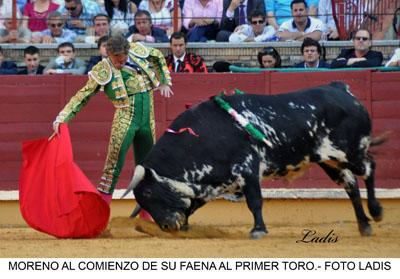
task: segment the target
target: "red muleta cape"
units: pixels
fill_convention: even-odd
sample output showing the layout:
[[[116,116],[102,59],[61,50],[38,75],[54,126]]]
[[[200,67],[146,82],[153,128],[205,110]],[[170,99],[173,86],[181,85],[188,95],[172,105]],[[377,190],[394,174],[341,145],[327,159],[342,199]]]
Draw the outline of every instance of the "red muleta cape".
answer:
[[[109,205],[103,200],[100,194],[80,169],[73,161],[72,148],[67,124],[61,124],[60,129],[60,134],[48,142],[48,138],[27,141],[23,142],[22,147],[23,162],[20,177],[19,198],[21,214],[27,223],[34,229],[60,238],[90,238],[98,236],[107,226],[110,213]]]

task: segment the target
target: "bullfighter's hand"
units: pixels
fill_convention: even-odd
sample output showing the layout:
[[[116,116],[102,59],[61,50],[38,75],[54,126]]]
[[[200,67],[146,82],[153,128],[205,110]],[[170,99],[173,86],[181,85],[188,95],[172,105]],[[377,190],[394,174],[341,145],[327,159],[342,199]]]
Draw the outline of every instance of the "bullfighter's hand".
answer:
[[[167,84],[163,84],[158,87],[154,89],[156,90],[159,90],[162,96],[169,98],[170,97],[173,95],[173,91],[171,90],[170,86],[166,85]]]

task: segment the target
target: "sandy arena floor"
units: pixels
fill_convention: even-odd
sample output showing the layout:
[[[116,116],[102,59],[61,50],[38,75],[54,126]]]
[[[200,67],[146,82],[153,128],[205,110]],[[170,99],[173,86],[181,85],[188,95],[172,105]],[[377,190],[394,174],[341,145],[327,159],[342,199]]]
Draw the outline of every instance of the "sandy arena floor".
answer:
[[[132,205],[125,203],[113,204],[111,220],[107,229],[98,239],[57,239],[29,228],[21,222],[0,222],[0,257],[121,257],[134,258],[149,257],[164,258],[179,257],[190,258],[195,257],[236,258],[257,257],[261,258],[276,257],[400,257],[400,205],[398,200],[384,200],[385,218],[381,223],[371,222],[374,234],[370,237],[360,237],[349,201],[306,201],[265,201],[264,218],[270,233],[261,240],[249,240],[248,234],[252,226],[252,219],[244,203],[236,204],[221,201],[211,203],[197,211],[191,220],[192,226],[190,232],[171,235],[160,231],[155,225],[122,217],[128,215]],[[304,236],[304,230],[315,230],[317,236],[322,237],[329,235],[326,239],[332,241],[324,243],[309,243],[299,242]],[[0,217],[10,209],[1,211]],[[138,232],[135,227],[145,232]]]

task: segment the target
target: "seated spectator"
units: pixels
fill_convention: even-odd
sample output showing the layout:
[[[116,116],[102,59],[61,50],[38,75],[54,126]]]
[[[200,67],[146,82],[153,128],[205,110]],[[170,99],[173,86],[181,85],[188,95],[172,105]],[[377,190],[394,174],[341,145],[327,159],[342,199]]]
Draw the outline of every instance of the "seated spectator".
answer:
[[[166,31],[167,35],[170,36],[173,32],[173,19],[174,5],[173,0],[142,0],[139,6],[139,10],[146,10],[150,12],[153,24],[154,27],[160,28]],[[181,10],[178,3],[178,29],[175,31],[180,31],[182,26],[181,17]]]
[[[40,53],[38,48],[34,46],[29,46],[24,49],[24,60],[25,66],[20,69],[20,71],[18,71],[18,75],[42,75],[45,67],[41,65],[40,64]]]
[[[110,24],[111,30],[115,33],[119,33],[126,34],[128,31],[130,25],[131,27],[134,23],[134,15],[137,10],[136,4],[128,0],[105,0],[104,3],[105,9],[107,14],[111,20]]]
[[[108,37],[107,35],[100,38],[97,43],[98,49],[98,56],[91,56],[89,61],[87,65],[85,73],[87,74],[93,67],[103,59],[107,57],[107,51],[106,47],[109,36]]]
[[[381,66],[383,60],[383,56],[381,52],[371,50],[371,43],[372,45],[371,35],[369,31],[364,29],[360,29],[354,34],[353,42],[354,48],[348,49],[343,49],[337,58],[333,60],[331,64],[331,68],[356,67],[376,67]]]
[[[4,55],[2,47],[0,45],[0,75],[12,75],[17,74],[17,66],[15,62],[9,61],[5,61],[4,59]]]
[[[25,4],[23,15],[23,27],[28,28],[33,32],[40,32],[47,29],[46,22],[49,13],[56,11],[59,7],[59,5],[55,3],[51,0],[36,0],[36,1]]]
[[[60,44],[64,42],[68,42],[73,43],[77,37],[76,33],[70,30],[64,28],[65,26],[65,22],[60,12],[54,11],[49,14],[47,19],[47,23],[48,29],[38,33],[33,34],[32,39],[32,43],[43,43],[48,44],[55,43]]]
[[[400,65],[400,48],[397,48],[394,53],[390,60],[385,64],[385,67],[399,67]]]
[[[320,19],[324,25],[324,29],[322,30],[323,34],[322,37],[327,40],[338,40],[339,36],[335,21],[334,20],[332,12],[332,1],[330,0],[319,0],[318,9],[318,19]]]
[[[29,43],[31,40],[31,31],[28,29],[21,26],[20,21],[17,21],[17,30],[13,29],[12,17],[10,13],[4,20],[4,30],[2,27],[0,30],[0,43]]]
[[[100,37],[106,36],[110,36],[111,32],[110,27],[110,18],[105,14],[100,13],[94,16],[92,22],[93,20],[93,27],[87,29],[85,35],[79,36],[77,37],[76,42],[81,43],[87,43],[96,44],[98,41]]]
[[[170,72],[179,72],[190,73],[199,72],[208,73],[207,68],[203,59],[201,56],[191,53],[186,53],[187,38],[185,34],[181,32],[173,32],[170,38],[170,46],[172,54],[168,55],[166,58],[167,65]]]
[[[215,40],[217,34],[219,30],[220,21],[222,17],[222,8],[223,10],[222,0],[185,0],[183,11],[183,25],[188,31],[188,42],[205,42],[208,40]]]
[[[72,0],[64,0],[64,6],[60,7],[59,11],[62,15],[66,17],[66,28],[72,30],[78,35],[84,35],[87,29],[93,25],[92,18],[98,14],[102,12],[97,2],[92,1]]]
[[[318,41],[321,39],[322,32],[323,28],[323,23],[319,19],[313,18],[308,16],[308,12],[307,5],[305,0],[293,0],[291,3],[291,7],[292,15],[293,19],[283,22],[279,28],[277,33],[277,37],[281,40],[294,40],[303,41],[307,37],[311,38]]]
[[[254,11],[259,11],[265,15],[265,9],[264,0],[223,0],[223,10],[221,24],[220,29],[222,30],[218,32],[216,40],[220,42],[224,42],[229,40],[229,37],[238,25],[249,24],[248,20],[248,16]]]
[[[12,6],[13,8],[12,1],[14,0],[0,0],[0,29],[5,29],[4,23],[5,22],[3,21],[10,16],[7,16],[12,14]],[[21,19],[22,17],[21,13],[19,9],[17,9],[17,11],[16,15],[17,19]]]
[[[167,36],[165,31],[159,28],[152,26],[151,14],[147,11],[142,10],[138,10],[138,11],[135,15],[134,19],[135,25],[130,27],[127,36],[129,42],[144,42],[153,43],[168,42],[169,40]]]
[[[264,0],[267,14],[268,24],[273,26],[277,31],[282,23],[291,19],[292,12],[291,9],[291,4],[292,0]],[[310,7],[308,15],[313,16],[317,15],[318,0],[306,0],[307,6]]]
[[[329,68],[330,66],[329,64],[322,60],[320,60],[321,52],[322,48],[318,41],[316,41],[310,38],[305,38],[301,46],[301,52],[303,56],[304,61],[300,63],[299,63],[294,67],[299,68]]]
[[[275,48],[271,47],[267,47],[260,51],[257,56],[260,67],[261,68],[281,68],[281,58],[279,53]]]
[[[57,47],[58,57],[56,58],[52,58],[49,63],[44,70],[44,74],[70,74],[81,75],[85,73],[86,67],[85,62],[80,59],[75,57],[75,49],[74,44],[67,42],[61,44]]]
[[[275,29],[271,26],[266,26],[266,19],[264,13],[255,10],[250,14],[249,19],[249,24],[246,24],[238,26],[235,31],[231,34],[229,38],[229,42],[237,43],[244,42],[264,42],[269,41],[275,39]]]

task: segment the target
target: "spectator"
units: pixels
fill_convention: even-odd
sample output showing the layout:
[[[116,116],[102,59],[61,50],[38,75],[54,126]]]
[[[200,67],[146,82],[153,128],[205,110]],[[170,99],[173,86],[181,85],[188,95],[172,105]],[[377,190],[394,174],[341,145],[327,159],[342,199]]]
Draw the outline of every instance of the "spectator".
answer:
[[[7,17],[5,18],[3,23],[5,28],[1,28],[0,31],[0,43],[29,43],[31,39],[31,31],[28,29],[21,26],[19,21],[17,21],[17,30],[13,29],[12,18],[11,14],[5,16]]]
[[[27,3],[24,8],[23,17],[23,27],[28,28],[33,32],[40,32],[47,29],[46,22],[49,13],[56,11],[59,7],[59,5],[55,3],[51,0],[37,0],[31,3]]]
[[[102,12],[97,2],[92,1],[72,0],[64,0],[65,2],[63,7],[59,8],[59,10],[62,14],[67,19],[66,24],[66,28],[72,30],[78,35],[84,35],[87,28],[93,26],[92,18],[98,14]]]
[[[4,55],[2,47],[0,45],[0,75],[12,75],[17,74],[17,66],[15,62],[9,61],[5,61],[4,59]]]
[[[22,67],[18,73],[18,75],[41,75],[43,74],[44,66],[40,65],[40,53],[38,48],[34,46],[29,46],[24,49],[24,62],[26,66]]]
[[[106,36],[110,36],[111,32],[110,27],[110,18],[105,14],[101,13],[94,16],[92,22],[93,20],[93,27],[87,29],[85,35],[77,37],[76,42],[88,43],[95,44],[97,43],[100,37]]]
[[[245,24],[249,24],[247,17],[254,11],[259,11],[265,15],[265,11],[264,0],[223,0],[223,10],[221,24],[221,31],[218,32],[216,40],[220,42],[228,41],[230,36],[237,26]]]
[[[186,53],[187,38],[185,34],[181,32],[173,32],[170,38],[170,46],[172,54],[168,55],[166,58],[167,65],[170,72],[181,72],[188,73],[199,72],[208,73],[207,68],[203,59],[201,56],[191,53]]]
[[[400,66],[400,48],[397,48],[394,53],[390,60],[385,64],[385,67],[396,67]]]
[[[330,66],[329,64],[322,60],[320,60],[321,52],[322,48],[318,41],[316,41],[310,38],[305,38],[301,46],[301,52],[303,56],[304,61],[300,63],[299,63],[294,67],[299,68],[329,68]]]
[[[85,73],[87,74],[94,66],[102,60],[107,57],[107,47],[106,49],[108,39],[110,38],[107,35],[100,38],[97,43],[98,51],[99,56],[91,56],[89,61],[87,65]]]
[[[381,52],[371,50],[371,46],[372,42],[371,39],[371,35],[369,31],[365,29],[360,29],[354,34],[353,42],[354,48],[348,49],[343,49],[337,58],[333,60],[331,64],[331,68],[356,67],[376,67],[381,66],[383,60],[383,56]]]
[[[128,33],[129,26],[132,26],[134,23],[134,15],[137,10],[136,4],[128,0],[105,0],[104,3],[105,9],[107,14],[111,20],[110,24],[111,28],[114,32],[118,32],[124,34]]]
[[[290,20],[292,13],[291,4],[292,0],[264,0],[267,14],[268,24],[272,26],[278,31],[280,25],[285,21]],[[317,14],[318,0],[306,0],[307,6],[310,7],[309,12],[309,16],[314,16]]]
[[[185,0],[183,11],[183,25],[188,31],[188,42],[205,42],[208,40],[214,40],[219,30],[219,26],[222,15],[222,8],[223,10],[222,0]]]
[[[173,12],[174,4],[173,0],[144,0],[140,3],[139,8],[141,10],[146,10],[150,12],[153,24],[153,26],[160,28],[166,31],[167,35],[170,36],[174,32],[173,27]],[[180,31],[182,26],[181,17],[181,10],[178,3],[178,29],[175,31]]]
[[[292,0],[291,5],[292,15],[293,19],[286,21],[279,27],[277,35],[281,40],[296,40],[303,41],[307,37],[311,38],[315,40],[319,41],[321,38],[323,27],[323,23],[319,19],[313,18],[308,16],[307,4],[306,4],[305,0]]]
[[[44,74],[71,74],[80,75],[85,73],[86,67],[84,61],[78,58],[75,58],[75,49],[74,44],[67,42],[61,44],[57,47],[58,57],[56,58],[52,58],[49,63],[44,70]]]
[[[260,67],[261,68],[281,68],[281,58],[279,53],[275,48],[271,47],[267,47],[260,51],[257,56]]]
[[[48,29],[45,30],[39,33],[34,34],[32,37],[32,43],[43,43],[48,44],[55,43],[60,44],[64,42],[68,42],[73,43],[76,38],[76,33],[70,30],[64,28],[65,26],[65,21],[62,16],[60,12],[54,11],[49,14],[47,19],[47,23]]]
[[[246,24],[238,26],[235,31],[231,34],[229,38],[229,42],[237,43],[244,42],[265,42],[271,40],[275,38],[275,29],[271,26],[266,26],[266,19],[264,13],[255,10],[250,14],[249,19],[249,24]]]
[[[4,20],[12,14],[12,1],[14,0],[0,0],[0,29],[5,29],[4,22]],[[17,19],[21,19],[22,16],[18,8],[16,13],[17,17]]]
[[[151,14],[147,11],[142,10],[138,10],[134,18],[135,25],[129,28],[128,39],[129,42],[146,42],[151,43],[168,42],[169,40],[167,36],[165,31],[159,28],[152,26]]]
[[[320,19],[324,25],[323,34],[322,36],[328,40],[338,40],[339,36],[335,21],[334,20],[332,12],[332,1],[330,0],[319,0],[318,9],[318,19]]]

